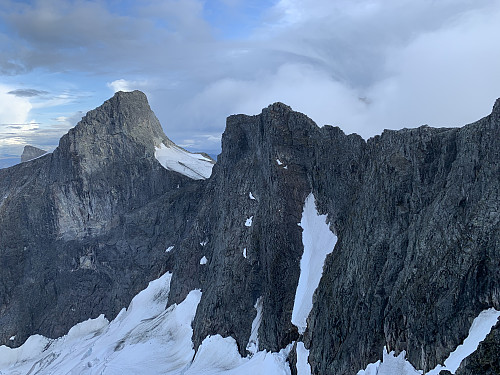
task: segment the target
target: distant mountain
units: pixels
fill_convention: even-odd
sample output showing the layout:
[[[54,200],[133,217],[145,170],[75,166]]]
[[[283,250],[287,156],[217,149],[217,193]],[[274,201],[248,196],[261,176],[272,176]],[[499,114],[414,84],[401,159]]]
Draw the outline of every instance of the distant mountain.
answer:
[[[23,152],[21,156],[21,162],[25,162],[34,159],[43,155],[47,153],[47,151],[38,148],[30,145],[26,145],[23,150]]]
[[[417,369],[430,373],[493,374],[499,361],[500,263],[500,99],[495,104],[492,114],[463,128],[437,129],[426,127],[389,131],[365,141],[356,134],[346,135],[337,127],[318,127],[311,119],[278,102],[254,116],[235,115],[228,118],[217,163],[206,155],[189,153],[168,140],[141,91],[128,93],[120,92],[84,117],[60,142],[54,153],[0,171],[0,343],[15,348],[33,336],[19,349],[0,347],[1,374],[89,373],[200,374],[206,373],[333,374],[416,374]]]

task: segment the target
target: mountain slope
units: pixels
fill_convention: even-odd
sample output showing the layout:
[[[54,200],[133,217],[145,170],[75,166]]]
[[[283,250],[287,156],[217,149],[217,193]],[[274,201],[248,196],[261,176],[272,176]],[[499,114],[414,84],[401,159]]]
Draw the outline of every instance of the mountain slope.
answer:
[[[78,322],[104,314],[111,320],[147,282],[166,272],[171,273],[167,307],[180,306],[194,290],[202,290],[192,321],[192,345],[196,353],[207,353],[206,337],[224,337],[210,341],[216,346],[234,340],[235,361],[256,352],[290,350],[291,373],[308,367],[303,360],[308,357],[313,374],[353,374],[380,359],[384,346],[397,354],[404,351],[414,368],[428,371],[444,360],[465,338],[474,318],[489,307],[500,311],[499,199],[500,100],[488,117],[460,129],[434,129],[426,127],[389,131],[367,141],[356,135],[345,135],[338,127],[319,127],[307,117],[278,102],[254,116],[238,115],[229,117],[222,141],[222,151],[215,166],[203,156],[190,154],[174,145],[163,133],[142,92],[119,93],[84,118],[60,143],[54,153],[0,172],[0,258],[5,266],[0,272],[0,342],[17,346],[34,332],[57,338]],[[312,309],[305,324],[295,319],[296,290],[305,273],[300,259],[310,256],[304,212],[319,214],[333,237],[315,252],[327,253],[320,282],[312,299]],[[316,260],[312,273],[321,273],[322,262]],[[484,349],[475,361],[487,362]],[[305,209],[305,202],[312,199],[315,209]]]

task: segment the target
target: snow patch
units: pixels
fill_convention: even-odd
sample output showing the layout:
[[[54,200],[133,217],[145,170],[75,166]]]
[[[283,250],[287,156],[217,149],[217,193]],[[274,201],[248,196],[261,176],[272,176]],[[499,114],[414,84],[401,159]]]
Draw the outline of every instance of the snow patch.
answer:
[[[303,228],[302,239],[304,250],[300,263],[300,273],[298,285],[296,291],[292,316],[292,322],[298,329],[300,334],[303,334],[307,326],[307,318],[312,308],[313,303],[312,300],[314,292],[318,286],[323,271],[323,267],[326,256],[332,252],[337,240],[337,236],[331,232],[329,226],[326,221],[328,215],[319,215],[316,208],[314,196],[311,192],[305,201],[302,218],[300,225]]]
[[[169,146],[162,144],[155,151],[155,157],[163,167],[169,170],[177,172],[195,180],[206,179],[210,177],[212,170],[214,164],[212,160],[200,154],[191,153],[173,144]]]
[[[310,365],[308,362],[309,350],[305,348],[303,342],[297,342],[296,349],[297,357],[297,361],[296,365],[297,373],[299,375],[311,375],[311,370]]]
[[[433,369],[426,373],[426,375],[437,375],[443,370],[447,370],[454,374],[460,365],[462,361],[476,350],[480,342],[484,340],[493,327],[497,322],[500,316],[500,312],[493,308],[491,308],[480,313],[474,320],[469,331],[469,334],[462,344],[457,347],[444,362],[444,365],[438,365]],[[388,353],[384,347],[383,360],[375,363],[369,364],[365,370],[360,370],[356,375],[421,375],[423,371],[415,369],[410,362],[406,360],[404,351],[397,356],[394,355],[394,351]]]
[[[277,158],[276,161],[279,166],[281,166],[283,164],[280,160],[280,159]]]
[[[206,264],[208,260],[207,260],[206,256],[203,256],[200,260],[200,265],[204,265]]]
[[[247,257],[247,248],[244,248],[243,251],[243,255],[246,260]]]
[[[421,375],[423,371],[417,371],[405,358],[406,352],[402,351],[397,357],[394,351],[392,351],[389,354],[384,346],[383,356],[383,360],[375,363],[369,364],[365,370],[360,370],[356,375]]]
[[[251,218],[246,219],[245,226],[247,227],[251,227],[253,219],[253,216],[249,217]]]
[[[257,200],[256,199],[253,195],[252,192],[249,192],[249,199],[253,200]]]
[[[254,306],[256,310],[256,315],[252,323],[251,334],[246,348],[248,352],[249,352],[253,355],[258,352],[259,345],[258,332],[262,319],[262,310],[263,306],[262,297],[259,297],[256,302]]]
[[[169,252],[173,250],[174,248],[174,246],[169,246],[166,250],[166,252]]]
[[[12,336],[8,339],[11,341],[14,341],[16,337],[16,335]]]

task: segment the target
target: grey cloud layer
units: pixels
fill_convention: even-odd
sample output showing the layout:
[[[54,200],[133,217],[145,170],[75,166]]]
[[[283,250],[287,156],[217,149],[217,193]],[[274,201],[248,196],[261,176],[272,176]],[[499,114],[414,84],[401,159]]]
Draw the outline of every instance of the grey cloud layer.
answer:
[[[84,2],[52,0],[30,4],[2,1],[0,17],[8,29],[0,38],[0,46],[13,52],[0,58],[1,71],[13,74],[39,68],[55,71],[70,69],[103,76],[103,85],[120,79],[135,82],[148,94],[152,105],[167,133],[174,141],[211,152],[219,150],[218,136],[223,131],[225,116],[234,113],[255,113],[273,101],[282,101],[309,115],[320,124],[329,122],[368,137],[388,128],[415,126],[426,123],[436,126],[460,125],[486,114],[500,91],[500,53],[493,48],[500,33],[500,7],[497,1],[478,0],[409,1],[281,0],[264,14],[259,26],[243,39],[220,39],[204,17],[203,2],[197,0],[136,2],[131,10],[120,12],[99,1]]]

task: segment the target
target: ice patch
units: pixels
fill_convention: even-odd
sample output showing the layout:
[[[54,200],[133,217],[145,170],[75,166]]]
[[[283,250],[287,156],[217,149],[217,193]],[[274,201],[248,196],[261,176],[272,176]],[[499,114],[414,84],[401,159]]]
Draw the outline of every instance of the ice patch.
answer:
[[[160,147],[155,149],[155,157],[163,167],[169,170],[177,172],[195,180],[206,179],[210,177],[212,170],[214,164],[212,160],[200,154],[191,153],[175,145],[167,146],[161,143]]]
[[[474,320],[469,331],[469,334],[462,344],[457,347],[444,362],[444,366],[438,365],[433,369],[426,373],[426,375],[437,375],[443,370],[447,370],[454,374],[460,365],[462,361],[476,350],[480,342],[484,340],[493,327],[497,322],[500,315],[500,311],[491,308],[480,313]],[[383,357],[383,361],[378,361],[375,363],[369,364],[365,370],[360,370],[356,375],[418,375],[424,372],[416,369],[405,359],[405,351],[401,352],[398,356],[395,356],[393,350],[388,354],[386,348],[384,348]]]
[[[296,348],[297,358],[297,362],[296,366],[297,372],[298,375],[311,375],[311,370],[310,366],[308,362],[309,350],[305,348],[303,342],[297,342]]]
[[[248,352],[249,352],[253,355],[258,352],[259,345],[258,332],[262,319],[262,310],[263,306],[262,297],[259,297],[256,302],[254,306],[256,310],[256,315],[252,323],[251,334],[246,348]]]
[[[253,217],[252,215],[250,218],[246,219],[245,225],[246,227],[250,227],[252,225]]]
[[[249,197],[251,200],[255,200],[256,199],[253,195],[252,192],[249,192]]]
[[[207,263],[207,259],[204,255],[200,260],[200,264],[203,265],[205,265]]]
[[[174,248],[174,246],[169,246],[166,250],[166,252],[169,252],[173,250]]]
[[[307,318],[312,308],[312,300],[313,294],[319,284],[320,279],[322,275],[324,262],[327,255],[331,253],[337,241],[337,236],[331,232],[329,226],[326,222],[327,216],[318,214],[315,204],[314,196],[311,192],[306,199],[300,224],[303,229],[302,240],[304,247],[304,251],[300,263],[300,273],[298,285],[296,291],[292,316],[292,323],[297,326],[300,334],[303,334],[307,326]]]
[[[243,250],[243,255],[246,260],[247,257],[247,250],[245,247]]]

